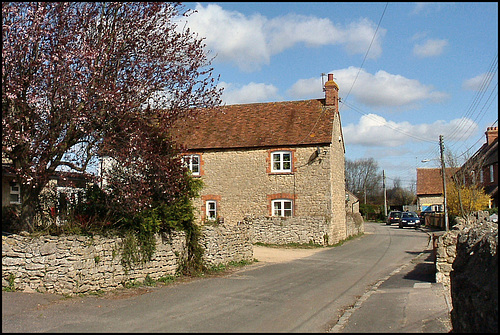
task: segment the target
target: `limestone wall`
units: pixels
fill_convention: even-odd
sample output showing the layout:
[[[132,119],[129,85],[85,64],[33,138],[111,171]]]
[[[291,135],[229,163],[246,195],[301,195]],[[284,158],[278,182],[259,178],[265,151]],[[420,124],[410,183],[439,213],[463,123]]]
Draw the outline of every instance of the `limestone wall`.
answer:
[[[288,217],[286,218],[265,216],[267,217],[246,217],[243,222],[250,225],[250,232],[252,243],[279,244],[297,243],[302,244],[312,243],[323,245],[331,245],[340,241],[331,238],[332,224],[328,219],[319,217]],[[354,215],[348,215],[342,234],[346,238],[350,236],[357,235],[364,232],[364,226],[361,215],[355,220]]]
[[[280,148],[284,150],[291,150],[293,154],[294,173],[270,173],[270,149],[249,149],[218,151],[209,151],[201,153],[204,173],[201,177],[204,183],[200,198],[195,199],[196,206],[202,215],[205,209],[205,200],[218,200],[217,208],[218,216],[223,218],[225,223],[235,224],[248,215],[263,216],[270,214],[270,199],[273,195],[282,194],[288,197],[295,197],[295,216],[307,216],[328,215],[331,208],[330,202],[330,173],[329,162],[325,157],[329,154],[328,147],[322,147],[322,157],[318,159],[311,165],[307,165],[310,156],[316,151],[317,147],[307,147],[305,148]]]
[[[253,260],[253,244],[252,246],[249,226],[239,222],[237,225],[229,225],[225,224],[221,225],[205,225],[203,228],[203,236],[200,243],[204,248],[205,250],[203,258],[205,263],[208,267],[220,264],[226,264],[229,262],[238,262],[244,260]]]
[[[278,244],[299,243],[311,243],[323,245],[327,244],[328,240],[329,222],[325,219],[310,217],[291,217],[287,218],[277,217],[246,217],[243,222],[250,224],[252,243]]]
[[[346,215],[346,237],[355,236],[364,233],[364,220],[360,213],[353,213],[347,212]]]
[[[194,200],[195,206],[199,212],[199,220],[204,221],[206,213],[206,202],[212,200],[217,202],[217,215],[227,224],[236,224],[248,216],[262,217],[271,215],[271,201],[277,199],[291,199],[293,203],[293,217],[309,217],[326,218],[332,223],[328,232],[332,241],[345,238],[345,193],[344,160],[343,150],[337,136],[337,144],[318,146],[260,148],[195,152],[200,155],[201,165],[201,175],[204,185],[199,198]],[[289,173],[271,173],[271,152],[283,150],[292,152],[293,171]]]
[[[123,267],[121,261],[122,239],[118,237],[110,238],[98,236],[43,236],[35,238],[17,235],[2,236],[2,287],[9,287],[12,279],[14,288],[24,291],[33,291],[57,293],[70,295],[98,291],[108,291],[121,286],[125,283],[136,280],[142,282],[148,275],[152,279],[157,280],[162,277],[175,275],[180,262],[186,255],[185,233],[175,233],[156,235],[156,250],[151,261],[128,269]],[[248,229],[240,226],[228,227],[222,225],[215,227],[206,226],[202,230],[201,244],[205,247],[204,260],[207,265],[227,264],[232,261],[253,260],[253,250],[248,233]]]
[[[452,229],[438,237],[435,250],[436,256],[436,282],[444,283],[446,294],[450,297],[453,307],[451,314],[453,332],[498,332],[498,258],[497,254],[498,242],[498,224],[489,221],[487,212],[480,211],[470,216],[467,220],[459,219]]]

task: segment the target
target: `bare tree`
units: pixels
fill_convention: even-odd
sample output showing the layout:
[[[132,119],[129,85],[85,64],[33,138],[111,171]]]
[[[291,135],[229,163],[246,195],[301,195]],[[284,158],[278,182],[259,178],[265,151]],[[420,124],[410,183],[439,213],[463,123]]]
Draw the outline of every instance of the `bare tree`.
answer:
[[[346,159],[345,169],[346,181],[346,188],[358,197],[363,197],[365,205],[367,202],[367,197],[371,196],[373,198],[379,195],[381,191],[382,174],[379,171],[378,163],[372,158],[360,159],[353,161]]]
[[[412,203],[415,198],[415,193],[410,190],[406,189],[402,187],[401,179],[398,177],[396,177],[393,182],[393,187],[387,190],[387,198],[389,203],[402,206],[407,205]]]

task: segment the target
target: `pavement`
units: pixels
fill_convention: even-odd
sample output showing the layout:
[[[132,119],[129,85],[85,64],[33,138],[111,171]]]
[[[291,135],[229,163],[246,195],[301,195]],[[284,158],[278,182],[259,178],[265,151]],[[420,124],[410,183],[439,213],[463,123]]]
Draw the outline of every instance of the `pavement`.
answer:
[[[452,326],[450,314],[452,307],[451,297],[447,288],[441,283],[435,283],[435,268],[433,250],[430,242],[429,248],[412,259],[411,263],[401,266],[386,277],[381,279],[368,290],[357,301],[355,305],[345,311],[337,323],[329,332],[338,333],[365,333],[369,332],[384,333],[448,333],[452,331]]]

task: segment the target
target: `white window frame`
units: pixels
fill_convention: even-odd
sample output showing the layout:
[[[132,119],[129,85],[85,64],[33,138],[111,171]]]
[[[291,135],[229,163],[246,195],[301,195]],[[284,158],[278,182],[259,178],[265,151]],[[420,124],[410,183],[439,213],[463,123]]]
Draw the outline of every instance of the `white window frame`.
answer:
[[[494,174],[494,168],[493,164],[489,166],[490,178],[490,183],[493,183],[495,181]]]
[[[21,204],[21,200],[20,185],[19,183],[14,183],[10,184],[10,196],[9,201],[10,199],[10,204]],[[13,201],[12,198],[13,195],[17,197],[17,201]]]
[[[275,173],[292,172],[292,160],[293,154],[292,156],[292,151],[274,151],[272,152],[271,153],[271,172]],[[284,156],[289,155],[289,160],[285,160]],[[287,168],[283,167],[287,164],[290,166]]]
[[[206,203],[206,219],[209,220],[216,220],[217,218],[217,201],[215,200],[207,200]]]
[[[186,155],[183,157],[183,161],[186,167],[190,170],[192,175],[194,176],[198,176],[200,175],[201,167],[201,158],[199,154],[193,154],[191,155]],[[193,158],[197,158],[197,163],[193,163]],[[197,169],[197,171],[195,171],[195,166]]]
[[[271,201],[272,215],[272,216],[279,217],[292,217],[294,213],[293,212],[293,200],[291,199],[276,199]],[[290,205],[288,206],[284,206],[288,204]]]

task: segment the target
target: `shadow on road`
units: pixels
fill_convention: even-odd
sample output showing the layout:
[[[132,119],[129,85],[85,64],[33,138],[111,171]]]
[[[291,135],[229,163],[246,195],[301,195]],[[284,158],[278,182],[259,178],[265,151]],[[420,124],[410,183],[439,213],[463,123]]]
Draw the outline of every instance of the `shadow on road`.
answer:
[[[424,255],[416,259],[416,264],[413,270],[407,273],[403,278],[405,279],[419,281],[424,282],[435,283],[436,273],[436,269],[434,261],[434,256],[431,250],[426,250],[428,251],[424,251]]]

